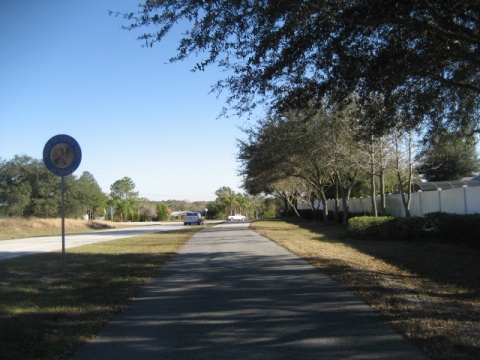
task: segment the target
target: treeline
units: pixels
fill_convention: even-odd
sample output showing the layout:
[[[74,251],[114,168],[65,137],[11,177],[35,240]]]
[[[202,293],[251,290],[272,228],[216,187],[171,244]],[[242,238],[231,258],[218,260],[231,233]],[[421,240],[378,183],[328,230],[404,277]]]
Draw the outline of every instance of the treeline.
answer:
[[[0,159],[0,216],[10,216],[53,218],[61,216],[61,178],[51,173],[45,166],[43,161],[24,155],[16,155],[12,160],[6,160]],[[157,205],[146,198],[140,198],[135,190],[135,184],[130,178],[126,177],[116,181],[112,184],[108,195],[104,193],[91,173],[85,170],[80,176],[70,175],[64,177],[65,183],[65,216],[69,218],[83,218],[87,216],[89,220],[98,217],[118,221],[146,221],[157,217]],[[115,209],[112,217],[109,210],[111,208]]]
[[[244,178],[244,187],[250,194],[267,193],[283,199],[286,208],[300,216],[296,205],[300,203],[306,204],[312,209],[313,219],[317,217],[317,203],[322,203],[322,214],[318,214],[326,222],[330,211],[334,212],[335,220],[340,221],[339,207],[347,210],[341,220],[347,225],[348,202],[351,197],[370,197],[373,216],[386,215],[386,193],[401,193],[406,215],[410,212],[412,184],[423,179],[431,181],[452,181],[473,175],[480,170],[475,139],[471,137],[463,137],[444,131],[432,132],[422,136],[422,128],[410,128],[394,127],[379,133],[372,130],[371,124],[372,118],[386,116],[384,107],[381,102],[373,102],[367,110],[353,100],[348,107],[327,106],[317,109],[312,108],[299,111],[289,111],[282,114],[270,114],[248,128],[243,129],[247,138],[238,140],[240,171]],[[327,199],[335,199],[334,209],[328,209]],[[375,199],[378,194],[381,199],[378,208]]]
[[[262,217],[270,218],[279,215],[282,209],[282,202],[276,198],[267,196],[242,194],[234,191],[230,188],[225,186],[220,188],[215,192],[216,200],[207,204],[208,211],[206,216],[210,219],[225,219],[226,216],[239,213],[246,216],[250,220]]]
[[[273,217],[279,213],[281,205],[275,198],[248,195],[235,192],[228,187],[222,187],[215,192],[216,200],[208,202],[181,200],[170,200],[158,202],[139,197],[139,193],[135,189],[135,184],[131,178],[125,177],[116,181],[111,185],[109,194],[104,193],[91,173],[85,170],[80,176],[70,175],[65,177],[65,215],[69,218],[82,218],[86,215],[91,219],[95,217],[103,217],[107,220],[122,221],[133,221],[170,220],[171,212],[191,210],[203,211],[208,208],[207,215],[209,219],[223,219],[228,215],[241,212],[251,219],[261,216]],[[13,159],[9,160],[0,159],[0,216],[11,216],[53,218],[61,216],[61,178],[51,173],[45,166],[42,160],[34,159],[25,155],[16,155]],[[110,208],[114,209],[112,218],[110,212]]]
[[[280,214],[283,210],[283,203],[278,199],[274,197],[268,196],[242,194],[234,191],[230,187],[224,186],[215,191],[216,198],[215,201],[197,201],[191,202],[187,200],[167,200],[160,203],[165,205],[169,212],[182,211],[186,210],[199,211],[205,214],[205,209],[209,209],[206,212],[207,219],[219,220],[223,220],[229,215],[240,213],[244,215],[249,219],[253,219],[261,217],[274,217]]]
[[[25,155],[17,155],[9,161],[0,159],[0,216],[19,216],[28,217],[33,216],[47,218],[61,216],[61,178],[51,173],[45,166],[43,162]],[[91,173],[85,172],[78,177],[71,175],[65,177],[65,193],[69,193],[65,198],[65,215],[72,218],[81,217],[85,214],[96,214],[101,210],[102,215],[109,202],[108,196],[104,194]]]

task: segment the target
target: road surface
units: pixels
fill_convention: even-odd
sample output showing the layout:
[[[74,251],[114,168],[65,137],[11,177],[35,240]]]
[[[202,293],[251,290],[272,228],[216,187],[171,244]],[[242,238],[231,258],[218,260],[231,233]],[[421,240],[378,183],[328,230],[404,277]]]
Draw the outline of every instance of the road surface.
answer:
[[[128,309],[104,327],[98,338],[84,345],[72,359],[77,360],[108,359],[126,360],[139,359],[209,359],[229,360],[330,359],[428,359],[423,353],[391,328],[378,313],[320,271],[278,245],[248,229],[248,223],[226,223],[198,232],[173,260],[142,288],[141,292]]]
[[[143,226],[138,226],[131,228],[116,229],[77,234],[65,235],[65,247],[69,248],[99,242],[115,240],[144,234],[165,231],[169,231],[185,227],[182,223],[139,223]],[[10,258],[35,254],[62,250],[62,235],[39,237],[0,241],[0,261]]]

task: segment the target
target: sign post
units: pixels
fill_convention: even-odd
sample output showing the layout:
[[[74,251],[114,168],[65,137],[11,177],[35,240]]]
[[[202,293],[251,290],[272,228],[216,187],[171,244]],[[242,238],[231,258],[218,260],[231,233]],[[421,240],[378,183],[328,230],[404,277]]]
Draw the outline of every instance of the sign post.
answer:
[[[43,158],[45,165],[49,171],[56,175],[61,177],[61,205],[62,227],[62,269],[64,276],[66,272],[65,247],[65,184],[64,177],[73,173],[77,169],[80,164],[82,156],[81,149],[76,140],[68,135],[61,134],[53,137],[46,143],[43,152]]]

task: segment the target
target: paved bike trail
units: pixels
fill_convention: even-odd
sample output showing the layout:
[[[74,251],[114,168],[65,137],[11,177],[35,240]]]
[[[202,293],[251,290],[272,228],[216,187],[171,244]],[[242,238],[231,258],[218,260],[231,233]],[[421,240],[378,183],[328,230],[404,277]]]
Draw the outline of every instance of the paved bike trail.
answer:
[[[340,285],[292,253],[248,229],[248,223],[226,223],[198,232],[175,258],[147,283],[128,309],[104,327],[98,338],[84,345],[72,359],[76,360],[109,359],[243,359],[410,359],[428,359],[422,352],[390,327],[379,314]]]

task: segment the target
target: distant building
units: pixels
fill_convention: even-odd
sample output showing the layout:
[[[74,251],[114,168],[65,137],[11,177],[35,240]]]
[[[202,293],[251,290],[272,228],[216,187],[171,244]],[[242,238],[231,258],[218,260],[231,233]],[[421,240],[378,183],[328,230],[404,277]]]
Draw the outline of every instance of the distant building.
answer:
[[[470,178],[463,178],[457,181],[448,181],[426,182],[414,183],[413,186],[414,191],[432,191],[440,189],[444,190],[448,189],[461,188],[465,186],[468,187],[475,187],[480,186],[480,175]]]

